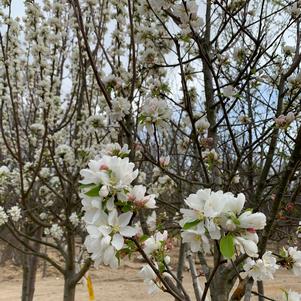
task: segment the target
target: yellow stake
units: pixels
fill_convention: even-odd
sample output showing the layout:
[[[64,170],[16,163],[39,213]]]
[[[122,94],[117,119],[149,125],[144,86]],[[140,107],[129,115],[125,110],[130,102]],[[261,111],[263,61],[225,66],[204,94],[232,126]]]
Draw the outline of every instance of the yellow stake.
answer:
[[[94,301],[95,299],[94,291],[93,288],[92,281],[90,275],[88,275],[86,279],[87,279],[87,287],[89,295],[89,301]]]

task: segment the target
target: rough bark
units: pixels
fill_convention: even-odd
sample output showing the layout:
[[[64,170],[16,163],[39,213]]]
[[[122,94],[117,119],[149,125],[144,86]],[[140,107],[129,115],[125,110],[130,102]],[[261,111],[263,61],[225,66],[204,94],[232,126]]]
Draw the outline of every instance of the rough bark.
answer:
[[[68,275],[65,277],[64,288],[64,296],[63,301],[73,301],[75,300],[76,284],[73,283],[72,278],[73,275]]]
[[[220,266],[217,271],[210,285],[210,291],[211,301],[228,301],[231,290],[233,288],[236,278],[234,272],[234,276],[233,278],[233,273],[231,271],[227,272],[225,271],[223,266]]]
[[[25,255],[24,253],[23,258],[22,266],[23,270],[22,295],[21,300],[24,301],[33,301],[34,293],[35,291],[36,275],[38,267],[38,257],[33,255]],[[32,245],[33,249],[39,252],[41,245],[38,243],[33,243]],[[36,238],[39,239],[41,238],[41,229],[39,229],[36,234]],[[26,229],[29,230],[31,229]]]

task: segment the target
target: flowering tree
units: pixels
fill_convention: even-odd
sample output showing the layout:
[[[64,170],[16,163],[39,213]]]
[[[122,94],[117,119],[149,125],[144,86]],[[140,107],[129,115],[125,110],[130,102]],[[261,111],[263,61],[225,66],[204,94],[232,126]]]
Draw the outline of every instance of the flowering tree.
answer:
[[[24,254],[23,273],[23,300],[32,300],[37,256],[49,262],[65,276],[65,300],[74,300],[75,286],[91,265],[88,252],[95,263],[117,267],[124,256],[138,251],[146,262],[141,273],[151,292],[159,288],[165,290],[178,300],[191,300],[182,284],[184,258],[188,258],[196,300],[250,300],[254,279],[258,284],[259,299],[264,297],[262,280],[271,279],[279,264],[300,276],[300,253],[297,249],[297,228],[300,218],[297,202],[301,192],[299,168],[301,159],[300,94],[300,1],[229,1],[127,0],[45,1],[25,3],[26,11],[22,21],[12,15],[12,1],[1,1],[1,22],[5,29],[0,34],[1,58],[1,158],[3,162],[0,172],[1,198],[0,223],[14,238],[14,242],[2,234],[2,239]],[[168,251],[172,237],[181,241],[176,274],[172,273]],[[270,241],[290,238],[290,246],[273,253],[266,250]],[[205,287],[201,289],[192,253],[196,252],[206,279]],[[52,249],[63,258],[63,266],[43,250],[42,245]],[[286,292],[283,300],[298,300],[298,293]],[[214,256],[214,265],[210,266],[205,258],[206,254]],[[154,211],[160,221],[154,222]]]

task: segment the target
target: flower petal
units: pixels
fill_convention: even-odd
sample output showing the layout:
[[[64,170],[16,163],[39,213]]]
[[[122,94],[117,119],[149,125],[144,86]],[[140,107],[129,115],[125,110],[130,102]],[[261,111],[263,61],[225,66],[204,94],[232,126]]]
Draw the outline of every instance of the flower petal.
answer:
[[[125,226],[125,227],[120,228],[120,234],[126,237],[131,237],[137,234],[137,229],[133,227],[129,226]]]
[[[114,234],[112,241],[112,244],[116,249],[117,250],[123,249],[122,248],[124,244],[124,238],[119,233],[115,233],[117,234]]]
[[[123,213],[119,216],[118,220],[119,218],[119,223],[120,227],[124,227],[128,225],[133,214],[132,212],[125,212],[127,213]]]

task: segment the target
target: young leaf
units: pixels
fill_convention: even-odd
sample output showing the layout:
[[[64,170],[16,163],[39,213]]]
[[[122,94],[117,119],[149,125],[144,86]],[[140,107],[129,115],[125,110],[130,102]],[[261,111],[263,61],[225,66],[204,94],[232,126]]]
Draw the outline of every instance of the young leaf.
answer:
[[[141,243],[147,240],[149,237],[148,235],[143,234],[140,238],[140,243]]]
[[[102,186],[98,185],[92,188],[92,189],[85,193],[87,196],[92,197],[98,197],[99,195],[99,191],[101,187]]]
[[[220,250],[223,256],[228,259],[232,258],[235,252],[234,243],[233,235],[229,234],[225,235],[220,241]]]
[[[195,226],[200,222],[200,220],[196,220],[192,222],[188,222],[184,224],[183,229],[186,230],[190,229]]]
[[[81,189],[95,186],[96,185],[92,183],[90,184],[80,184],[79,188],[80,186],[80,190]]]
[[[240,221],[239,220],[236,216],[232,216],[234,217],[231,217],[234,224],[236,225],[240,225]]]

